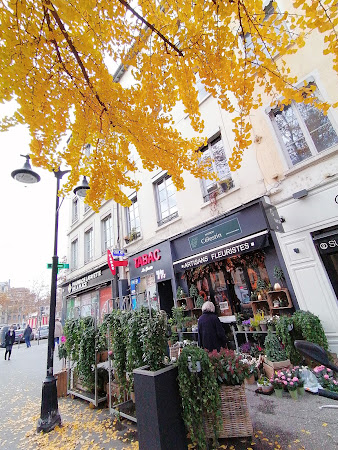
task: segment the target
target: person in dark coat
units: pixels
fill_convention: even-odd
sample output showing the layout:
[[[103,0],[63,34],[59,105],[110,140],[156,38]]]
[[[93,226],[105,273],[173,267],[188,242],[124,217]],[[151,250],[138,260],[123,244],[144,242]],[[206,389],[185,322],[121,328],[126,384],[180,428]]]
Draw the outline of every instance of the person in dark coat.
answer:
[[[202,310],[202,314],[198,320],[198,343],[201,348],[205,348],[210,352],[214,350],[220,351],[221,348],[225,348],[227,343],[226,335],[221,323],[219,319],[215,313],[215,307],[211,300],[203,303]]]
[[[7,358],[7,354],[9,355],[8,358],[9,361],[10,359],[13,345],[15,341],[15,332],[13,328],[13,326],[11,326],[9,330],[6,332],[5,337],[5,349],[6,347],[5,356],[5,361]]]
[[[30,337],[32,332],[32,330],[28,323],[24,331],[23,337],[24,337],[27,348],[31,347]]]

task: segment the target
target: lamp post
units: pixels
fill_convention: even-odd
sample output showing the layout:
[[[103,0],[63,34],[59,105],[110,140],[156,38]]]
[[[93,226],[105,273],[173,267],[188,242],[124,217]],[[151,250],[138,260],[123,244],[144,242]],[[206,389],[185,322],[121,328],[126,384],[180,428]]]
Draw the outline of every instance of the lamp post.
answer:
[[[61,417],[58,410],[58,406],[56,382],[53,372],[54,340],[55,323],[56,301],[57,284],[58,262],[58,257],[57,253],[58,247],[58,230],[59,208],[59,201],[58,192],[60,188],[60,179],[71,170],[62,171],[59,169],[53,172],[57,180],[56,195],[55,217],[54,240],[54,251],[52,259],[51,293],[50,298],[50,313],[48,343],[47,364],[47,374],[42,386],[41,414],[38,420],[37,431],[41,431],[48,432],[54,429],[56,426],[61,424]],[[19,155],[27,158],[23,168],[13,171],[11,175],[15,179],[26,184],[36,183],[40,181],[40,176],[31,169],[29,155]],[[90,188],[87,181],[84,176],[84,183],[73,190],[79,197],[84,197]]]

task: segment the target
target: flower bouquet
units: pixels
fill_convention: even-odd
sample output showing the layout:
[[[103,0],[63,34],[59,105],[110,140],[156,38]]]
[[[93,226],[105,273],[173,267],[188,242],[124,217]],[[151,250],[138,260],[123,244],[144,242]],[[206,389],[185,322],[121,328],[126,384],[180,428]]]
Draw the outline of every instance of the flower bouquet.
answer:
[[[322,387],[323,388],[334,392],[338,392],[338,383],[336,379],[334,378],[333,371],[329,368],[328,368],[323,365],[319,365],[321,366],[316,366],[313,370],[313,371],[316,376],[318,380],[318,382]]]
[[[284,386],[290,394],[293,399],[296,400],[298,399],[298,393],[297,389],[299,385],[299,379],[295,374],[295,373],[291,368],[290,370],[280,371],[277,372],[277,375],[281,380]]]
[[[273,387],[277,398],[282,398],[283,391],[284,385],[282,380],[278,376],[276,372],[275,374],[271,379],[270,377],[270,382]]]

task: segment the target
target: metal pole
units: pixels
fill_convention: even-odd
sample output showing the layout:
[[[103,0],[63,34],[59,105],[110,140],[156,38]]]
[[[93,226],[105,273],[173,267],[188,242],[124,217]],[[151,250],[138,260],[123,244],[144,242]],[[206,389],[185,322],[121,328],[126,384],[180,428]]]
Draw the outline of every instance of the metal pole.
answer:
[[[38,420],[37,429],[38,432],[42,431],[47,432],[53,430],[56,426],[61,424],[61,417],[58,410],[58,405],[56,381],[53,372],[54,342],[55,321],[56,303],[57,280],[58,264],[58,257],[57,253],[58,243],[58,230],[59,208],[59,200],[58,193],[60,186],[60,181],[63,175],[70,171],[61,171],[59,170],[53,173],[57,179],[55,217],[54,242],[54,253],[52,259],[52,270],[51,285],[50,308],[49,332],[48,341],[47,364],[47,374],[42,386],[41,416]]]

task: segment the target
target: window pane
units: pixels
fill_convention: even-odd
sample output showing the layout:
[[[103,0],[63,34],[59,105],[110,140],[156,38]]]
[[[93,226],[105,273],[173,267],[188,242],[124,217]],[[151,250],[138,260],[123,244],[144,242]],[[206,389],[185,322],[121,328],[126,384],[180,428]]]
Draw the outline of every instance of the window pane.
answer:
[[[217,173],[221,181],[231,179],[230,168],[229,168],[223,145],[221,138],[219,138],[219,140],[214,141],[211,145],[212,152]]]
[[[291,160],[292,164],[296,164],[312,156],[310,149],[307,144],[304,136],[294,112],[293,108],[290,106],[286,106],[283,111],[276,111],[274,114],[277,125]]]
[[[333,127],[332,126],[328,117],[324,115],[322,111],[311,105],[303,104],[298,104],[297,106],[302,116],[316,148],[318,152],[322,151],[333,146],[334,145],[338,144],[338,137]]]

